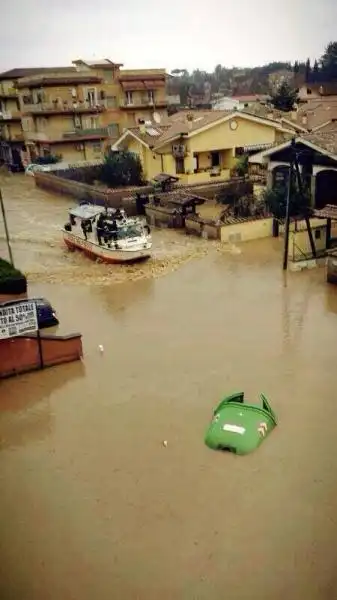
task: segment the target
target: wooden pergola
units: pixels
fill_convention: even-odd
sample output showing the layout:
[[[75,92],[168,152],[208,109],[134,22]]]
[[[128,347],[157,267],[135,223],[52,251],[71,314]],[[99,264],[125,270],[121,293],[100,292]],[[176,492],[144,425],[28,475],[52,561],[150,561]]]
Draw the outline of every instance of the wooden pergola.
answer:
[[[328,204],[322,209],[313,211],[313,216],[320,219],[327,219],[326,244],[326,250],[330,250],[332,242],[331,233],[331,224],[333,220],[337,221],[337,206],[335,205]]]

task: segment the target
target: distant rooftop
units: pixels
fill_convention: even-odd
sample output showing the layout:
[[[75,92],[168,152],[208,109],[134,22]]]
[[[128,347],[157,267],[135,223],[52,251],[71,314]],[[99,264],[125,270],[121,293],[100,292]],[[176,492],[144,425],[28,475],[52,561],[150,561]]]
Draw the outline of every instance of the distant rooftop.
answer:
[[[76,68],[72,67],[56,67],[47,67],[25,68],[16,68],[0,73],[0,80],[9,80],[41,74],[60,73],[74,72]]]
[[[120,67],[124,65],[121,63],[115,63],[109,59],[107,58],[103,58],[105,59],[98,59],[86,60],[80,59],[72,61],[73,64],[77,67],[84,66],[82,65],[87,66],[93,68],[111,69],[113,67]]]

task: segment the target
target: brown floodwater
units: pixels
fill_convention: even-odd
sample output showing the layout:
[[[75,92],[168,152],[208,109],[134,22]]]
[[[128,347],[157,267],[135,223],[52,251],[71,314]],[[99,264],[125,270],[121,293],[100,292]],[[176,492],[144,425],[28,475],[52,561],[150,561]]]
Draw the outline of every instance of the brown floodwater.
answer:
[[[60,243],[58,227],[64,223],[70,201],[36,189],[30,178],[15,176],[2,184],[16,261],[30,276],[30,293],[50,298],[60,315],[60,330],[83,332],[84,361],[0,382],[0,467],[1,487],[0,596],[2,600],[247,600],[330,600],[337,597],[337,514],[336,389],[335,356],[337,319],[337,289],[326,284],[324,269],[284,275],[281,269],[281,245],[276,239],[240,245],[241,252],[167,231],[154,233],[154,261],[125,271],[92,263],[81,255],[67,254]],[[243,390],[253,402],[261,390],[267,394],[280,424],[256,452],[245,457],[213,452],[203,445],[203,437],[214,407],[222,396],[234,389]],[[0,250],[6,252],[1,230]]]

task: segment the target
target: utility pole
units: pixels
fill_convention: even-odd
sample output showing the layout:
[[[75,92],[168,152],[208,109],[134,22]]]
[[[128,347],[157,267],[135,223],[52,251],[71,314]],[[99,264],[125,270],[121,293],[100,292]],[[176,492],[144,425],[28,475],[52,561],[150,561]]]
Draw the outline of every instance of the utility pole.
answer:
[[[9,234],[4,204],[1,189],[0,190],[0,203],[1,211],[3,219],[5,234],[8,251],[9,258],[12,265],[14,268],[14,262],[13,255],[11,247]]]
[[[309,217],[307,211],[306,211],[304,216],[307,228],[310,245],[313,256],[314,256],[315,259],[317,255],[316,248],[313,236]],[[297,156],[295,156],[295,168],[296,172],[299,191],[302,199],[304,198],[304,193],[303,188],[302,179],[297,158]]]
[[[286,271],[288,264],[289,237],[290,221],[290,202],[292,191],[294,168],[295,166],[296,179],[297,177],[298,190],[302,200],[304,199],[304,194],[301,174],[299,168],[298,157],[296,151],[296,139],[293,137],[291,144],[291,155],[289,171],[289,175],[287,191],[286,208],[285,231],[284,253],[283,260],[283,270]],[[312,233],[309,216],[306,209],[304,217],[306,223],[310,244],[313,256],[316,258],[317,255],[316,248]]]
[[[283,262],[283,270],[285,271],[287,270],[288,262],[289,240],[290,216],[290,199],[292,190],[293,170],[293,153],[291,159],[289,170],[288,182],[287,191],[286,208],[285,231],[284,249]]]

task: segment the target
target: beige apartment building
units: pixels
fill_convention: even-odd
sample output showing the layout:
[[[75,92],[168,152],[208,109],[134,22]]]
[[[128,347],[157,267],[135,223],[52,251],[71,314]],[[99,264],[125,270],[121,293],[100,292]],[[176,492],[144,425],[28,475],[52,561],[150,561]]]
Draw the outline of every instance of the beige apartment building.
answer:
[[[0,125],[0,159],[10,164],[20,163],[23,157],[29,160],[37,156],[51,155],[60,157],[63,161],[74,162],[101,158],[108,146],[113,144],[126,128],[138,125],[144,121],[162,121],[167,115],[166,74],[164,69],[121,71],[122,65],[105,59],[100,61],[74,61],[72,67],[67,67],[44,69],[15,69],[0,75],[0,98],[1,102]]]

